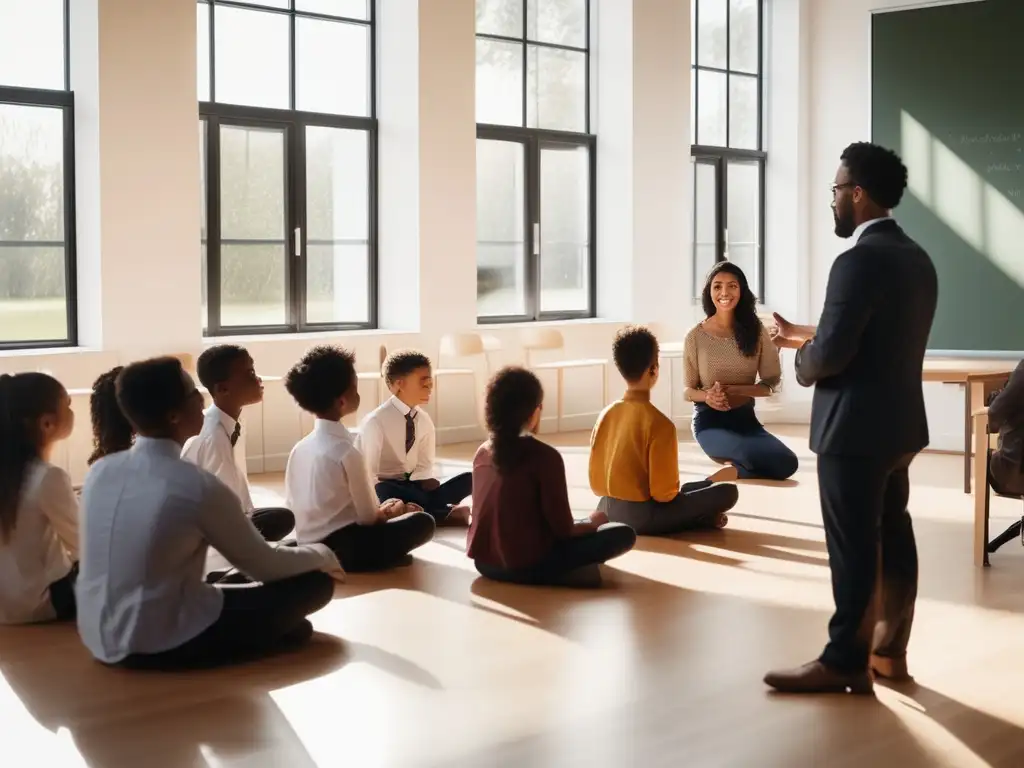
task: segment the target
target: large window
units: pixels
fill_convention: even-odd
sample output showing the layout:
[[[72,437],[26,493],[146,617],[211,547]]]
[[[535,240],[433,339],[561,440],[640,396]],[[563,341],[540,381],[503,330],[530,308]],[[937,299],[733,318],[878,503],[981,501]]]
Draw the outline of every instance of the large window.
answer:
[[[764,272],[764,185],[766,156],[762,148],[762,96],[763,0],[692,0],[692,72],[691,107],[692,154],[694,165],[694,291],[700,292],[705,274],[716,261],[730,260],[745,272],[754,292],[763,300]]]
[[[594,303],[594,215],[595,139],[590,130],[590,24],[588,0],[476,0],[477,234],[477,299],[479,320],[488,322],[593,316]]]
[[[73,151],[73,95],[69,89],[68,54],[68,9],[66,0],[0,0],[0,347],[41,347],[77,344],[75,293]]]
[[[373,327],[376,323],[376,127],[374,103],[373,0],[249,0],[245,2],[202,0],[197,4],[200,119],[204,205],[201,236],[204,268],[203,319],[207,335]]]

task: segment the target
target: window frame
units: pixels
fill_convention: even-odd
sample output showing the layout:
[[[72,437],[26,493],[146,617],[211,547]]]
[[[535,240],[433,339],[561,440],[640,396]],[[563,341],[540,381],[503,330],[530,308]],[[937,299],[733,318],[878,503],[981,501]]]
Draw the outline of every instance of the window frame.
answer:
[[[64,248],[66,333],[65,338],[26,340],[0,341],[0,350],[40,349],[77,347],[79,330],[78,312],[76,204],[75,181],[75,136],[74,93],[71,89],[70,62],[70,0],[62,2],[63,14],[63,90],[58,90],[0,85],[0,103],[20,106],[61,109],[63,121],[63,135],[62,139],[64,236],[62,241],[28,241],[32,245],[43,247],[60,246]],[[0,241],[0,248],[26,244],[19,241]]]
[[[198,101],[199,121],[203,124],[205,141],[206,247],[206,312],[204,337],[290,334],[375,329],[379,321],[378,154],[376,1],[369,0],[367,20],[296,10],[296,0],[289,0],[287,8],[277,8],[239,0],[196,0],[196,5],[209,8],[209,101]],[[219,129],[222,124],[243,127],[263,127],[284,132],[286,234],[284,239],[285,259],[285,324],[222,326],[220,228],[221,222]],[[309,126],[363,131],[367,134],[368,190],[367,268],[368,318],[361,322],[309,323],[308,316],[307,258],[309,245],[306,203],[305,130]],[[259,107],[216,102],[215,10],[217,6],[284,15],[289,19],[289,109]],[[298,17],[362,25],[369,30],[368,95],[368,116],[358,116],[295,110],[297,90],[296,48]],[[301,231],[296,250],[295,230]]]
[[[693,120],[693,134],[691,138],[691,162],[714,162],[716,170],[716,216],[717,244],[715,259],[716,264],[727,260],[728,202],[727,191],[728,161],[756,162],[759,172],[759,193],[758,250],[756,259],[757,279],[751,287],[760,305],[765,303],[766,180],[767,154],[764,149],[765,67],[765,30],[766,0],[757,0],[757,71],[753,73],[735,69],[731,65],[731,19],[732,2],[725,0],[726,14],[725,36],[726,44],[726,67],[722,68],[699,64],[699,17],[701,0],[693,0],[693,28],[690,72],[691,77]],[[757,86],[757,149],[750,149],[700,144],[699,77],[701,71],[726,75],[726,144],[730,142],[732,129],[731,122],[730,77],[737,76],[755,79]],[[697,275],[697,261],[695,251],[692,255],[694,300],[699,301],[704,275]],[[695,198],[691,207],[691,215],[696,216],[697,203]]]
[[[476,122],[476,139],[517,143],[524,146],[524,207],[523,236],[525,264],[524,305],[524,314],[480,315],[478,302],[477,323],[483,325],[596,318],[597,274],[596,214],[597,210],[597,165],[596,136],[592,131],[592,26],[594,15],[591,0],[583,0],[585,32],[583,47],[532,40],[528,34],[528,1],[523,0],[521,37],[475,32],[474,43],[480,39],[522,45],[521,72],[522,78],[521,101],[521,126]],[[587,309],[541,311],[542,287],[541,283],[542,263],[541,244],[535,237],[535,225],[541,229],[544,223],[540,219],[541,152],[546,143],[586,148],[588,153],[588,204]],[[585,120],[583,132],[526,127],[528,114],[529,66],[529,51],[531,46],[572,52],[584,55],[584,106]],[[479,265],[477,252],[474,260],[475,268]]]

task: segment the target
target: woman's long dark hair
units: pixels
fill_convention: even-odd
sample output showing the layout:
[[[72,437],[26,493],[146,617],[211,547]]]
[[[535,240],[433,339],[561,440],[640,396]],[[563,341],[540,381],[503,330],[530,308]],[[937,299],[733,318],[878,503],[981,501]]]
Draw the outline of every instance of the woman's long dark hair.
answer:
[[[750,288],[744,272],[732,262],[718,262],[707,274],[702,294],[702,305],[707,318],[716,314],[716,307],[711,295],[711,288],[714,278],[722,273],[730,274],[736,278],[740,286],[740,297],[734,311],[735,320],[734,337],[738,347],[745,357],[754,357],[759,351],[762,329],[762,325],[756,313],[756,297]]]
[[[134,430],[117,403],[116,394],[116,379],[124,367],[118,366],[99,376],[93,383],[90,398],[90,410],[94,449],[87,462],[90,465],[107,455],[125,450],[131,447],[134,439]]]
[[[521,434],[530,418],[543,401],[543,389],[539,380],[531,371],[515,366],[502,368],[490,380],[486,393],[486,423],[490,434],[492,450],[492,460],[499,473],[503,474],[514,468],[521,460],[525,437]]]
[[[46,415],[56,415],[60,412],[65,391],[61,383],[48,374],[37,372],[0,375],[0,541],[6,541],[15,527],[22,488],[29,463],[40,458],[39,434],[39,420]]]

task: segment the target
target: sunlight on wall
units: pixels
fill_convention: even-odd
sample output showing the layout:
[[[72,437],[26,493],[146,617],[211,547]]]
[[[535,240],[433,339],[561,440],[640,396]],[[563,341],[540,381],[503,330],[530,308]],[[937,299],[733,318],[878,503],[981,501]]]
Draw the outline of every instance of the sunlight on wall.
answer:
[[[901,111],[902,155],[909,174],[908,185],[912,194],[943,222],[1020,286],[1024,287],[1024,258],[1019,247],[1024,240],[1024,214],[1002,193],[983,178],[909,113]]]

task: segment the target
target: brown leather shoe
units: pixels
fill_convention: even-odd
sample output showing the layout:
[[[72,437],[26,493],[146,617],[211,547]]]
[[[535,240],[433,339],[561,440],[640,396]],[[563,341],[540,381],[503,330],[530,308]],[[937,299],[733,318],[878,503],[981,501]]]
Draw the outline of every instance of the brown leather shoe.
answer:
[[[864,695],[873,693],[873,682],[867,671],[852,673],[844,673],[830,668],[819,661],[814,661],[794,669],[768,672],[763,681],[769,686],[783,693],[843,693],[847,692]]]
[[[906,656],[896,657],[886,657],[873,654],[870,656],[869,667],[870,671],[875,678],[880,678],[894,682],[903,683],[913,681],[913,677],[909,674]]]

